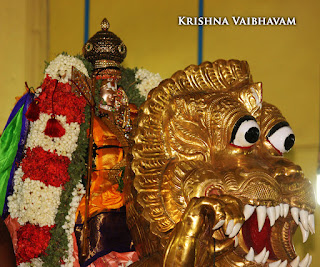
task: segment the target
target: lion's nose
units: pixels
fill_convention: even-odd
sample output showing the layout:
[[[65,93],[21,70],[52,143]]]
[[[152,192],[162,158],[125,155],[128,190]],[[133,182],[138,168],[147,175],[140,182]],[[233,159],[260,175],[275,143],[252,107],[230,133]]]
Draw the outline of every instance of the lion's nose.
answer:
[[[287,160],[284,159],[280,161],[274,166],[278,166],[275,171],[274,175],[276,176],[274,177],[283,176],[295,178],[302,178],[304,175],[302,170],[300,166],[298,165],[296,165],[291,162]]]

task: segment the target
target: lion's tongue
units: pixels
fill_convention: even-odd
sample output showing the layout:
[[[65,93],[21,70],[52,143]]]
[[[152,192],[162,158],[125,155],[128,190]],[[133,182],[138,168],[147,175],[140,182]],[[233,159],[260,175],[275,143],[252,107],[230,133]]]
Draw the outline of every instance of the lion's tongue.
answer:
[[[248,248],[252,247],[253,248],[256,255],[260,253],[263,249],[265,246],[268,252],[269,250],[269,258],[271,259],[275,258],[275,256],[270,243],[270,238],[271,230],[270,223],[268,218],[266,218],[264,225],[261,231],[259,233],[258,227],[257,214],[255,211],[250,218],[244,223],[242,228],[243,236],[245,243]]]

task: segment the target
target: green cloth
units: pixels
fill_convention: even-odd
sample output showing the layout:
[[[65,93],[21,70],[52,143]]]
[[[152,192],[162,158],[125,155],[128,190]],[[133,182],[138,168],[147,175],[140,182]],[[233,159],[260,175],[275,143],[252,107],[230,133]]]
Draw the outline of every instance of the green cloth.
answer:
[[[18,148],[18,144],[19,144],[22,125],[23,107],[25,106],[22,106],[10,123],[6,128],[3,133],[0,139],[0,210],[1,216],[3,211],[6,194],[8,181],[10,177],[10,173],[15,159]]]

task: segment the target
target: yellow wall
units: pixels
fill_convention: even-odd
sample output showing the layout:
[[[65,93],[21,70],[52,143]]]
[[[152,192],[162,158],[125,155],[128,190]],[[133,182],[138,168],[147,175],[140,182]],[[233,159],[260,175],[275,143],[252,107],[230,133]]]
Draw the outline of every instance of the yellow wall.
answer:
[[[90,13],[90,37],[99,30],[102,19],[106,16],[110,24],[110,30],[118,35],[124,42],[128,48],[128,53],[123,65],[131,67],[137,66],[146,68],[151,71],[158,72],[164,77],[169,77],[175,71],[193,63],[197,63],[197,32],[195,27],[177,27],[178,15],[183,14],[197,15],[197,1],[193,0],[179,1],[157,1],[157,4],[153,1],[140,0],[132,1],[117,1],[91,0]],[[75,5],[80,1],[72,0],[62,5],[60,0],[51,1],[50,8],[52,12],[50,21],[51,29],[55,29],[50,32],[51,47],[50,52],[50,59],[62,51],[72,54],[80,53],[83,44],[84,10],[83,5]]]
[[[320,8],[320,2],[313,0],[303,2],[299,0],[271,0],[267,1],[253,0],[234,1],[236,0],[214,1],[204,0],[204,16],[227,17],[231,24],[231,16],[285,16],[296,17],[297,26],[204,26],[204,60],[228,59],[232,58],[248,60],[254,80],[263,82],[265,100],[277,105],[287,118],[296,135],[296,146],[288,156],[302,166],[306,175],[315,186],[319,137],[319,70],[320,54],[317,50],[320,46],[318,12]],[[117,1],[91,0],[90,19],[90,36],[99,30],[99,23],[106,16],[111,25],[110,30],[114,32],[124,41],[128,48],[128,55],[124,62],[125,66],[146,68],[154,72],[159,72],[163,78],[169,77],[177,70],[197,62],[197,26],[178,26],[178,16],[197,16],[198,0],[156,1],[139,0],[131,1]],[[35,59],[27,51],[31,46],[27,44],[33,39],[27,34],[31,27],[27,17],[28,11],[27,1],[21,1],[20,9],[13,8],[13,4],[2,0],[3,4],[1,9],[0,24],[6,27],[0,32],[2,40],[9,40],[0,44],[2,61],[0,76],[2,82],[0,102],[2,109],[0,121],[2,126],[14,101],[13,96],[22,93],[24,80],[38,80],[27,75],[28,67],[35,63],[41,65],[44,57],[39,56]],[[65,51],[71,54],[80,53],[83,42],[84,10],[84,1],[70,0],[51,0],[50,4],[49,59],[53,59],[58,53]],[[305,246],[297,245],[298,253],[303,256],[310,251],[314,258],[312,266],[316,266],[320,259],[320,228],[317,234],[309,239]],[[295,240],[301,241],[299,229]],[[44,2],[33,0],[37,2],[35,9]],[[318,212],[316,220],[320,221]],[[14,21],[10,15],[14,13]]]
[[[0,76],[0,105],[1,109],[0,114],[0,134],[5,125],[7,119],[16,101],[15,96],[21,96],[25,90],[25,80],[30,87],[38,87],[43,77],[44,62],[47,58],[48,46],[47,31],[48,33],[47,12],[47,2],[42,0],[27,0],[9,1],[1,0],[0,17],[0,53],[1,57]]]

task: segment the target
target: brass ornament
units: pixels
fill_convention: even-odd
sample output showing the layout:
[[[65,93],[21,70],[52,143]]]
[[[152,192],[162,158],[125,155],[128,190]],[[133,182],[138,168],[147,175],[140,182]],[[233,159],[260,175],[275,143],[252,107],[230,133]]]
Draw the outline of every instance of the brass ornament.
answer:
[[[134,178],[127,181],[127,222],[141,260],[131,266],[264,266],[279,261],[283,266],[297,260],[291,239],[299,224],[306,238],[307,233],[314,232],[314,218],[315,202],[313,189],[310,183],[304,176],[299,166],[284,158],[281,151],[287,152],[293,146],[294,136],[290,127],[281,113],[276,107],[262,101],[262,83],[253,83],[248,64],[244,61],[232,60],[218,60],[214,62],[205,62],[198,66],[191,65],[183,71],[179,71],[150,92],[148,99],[141,108],[135,128],[132,167]],[[305,259],[307,265],[310,260],[308,255]]]
[[[99,74],[107,68],[116,68],[118,69],[125,58],[127,53],[127,49],[125,45],[121,39],[117,35],[110,31],[109,32],[110,25],[106,18],[104,18],[101,23],[101,30],[95,33],[85,44],[82,49],[84,57],[94,66],[94,75]]]
[[[118,47],[118,52],[119,50],[120,54],[125,54],[126,52],[126,47],[124,43],[122,42]]]
[[[107,30],[110,28],[110,25],[107,19],[105,18],[104,18],[101,23],[100,25],[101,29],[106,31]]]
[[[116,61],[108,60],[100,59],[102,60],[96,60],[95,62],[95,66],[94,64],[95,69],[110,68],[120,68],[121,65],[117,62]]]

